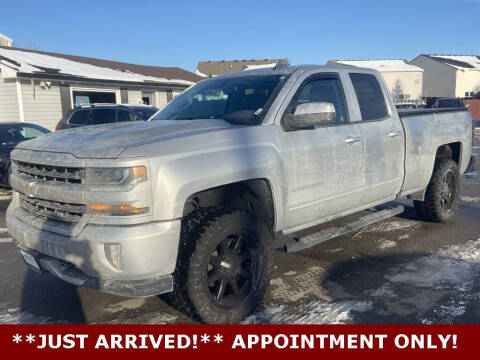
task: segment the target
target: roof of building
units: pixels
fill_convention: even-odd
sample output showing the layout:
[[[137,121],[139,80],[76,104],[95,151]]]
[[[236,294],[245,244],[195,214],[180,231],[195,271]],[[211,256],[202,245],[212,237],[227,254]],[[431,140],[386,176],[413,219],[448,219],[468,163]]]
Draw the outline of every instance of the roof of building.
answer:
[[[205,77],[209,77],[223,74],[236,71],[256,69],[260,68],[264,68],[275,67],[277,63],[288,64],[288,59],[283,59],[244,60],[236,60],[206,61],[200,61],[197,66],[196,74]]]
[[[355,66],[357,67],[372,68],[380,72],[408,72],[419,71],[423,72],[423,69],[417,66],[410,64],[407,60],[401,59],[380,59],[376,60],[334,60],[330,61],[338,64]]]
[[[426,54],[422,55],[429,58],[440,62],[446,65],[448,65],[457,69],[467,70],[476,69],[480,69],[480,56],[474,55],[446,55]]]
[[[48,74],[57,76],[70,76],[89,79],[146,83],[156,83],[190,85],[203,79],[203,78],[193,73],[177,67],[164,67],[133,64],[80,56],[63,54],[34,50],[0,46],[0,64],[7,66],[18,72],[28,74]]]

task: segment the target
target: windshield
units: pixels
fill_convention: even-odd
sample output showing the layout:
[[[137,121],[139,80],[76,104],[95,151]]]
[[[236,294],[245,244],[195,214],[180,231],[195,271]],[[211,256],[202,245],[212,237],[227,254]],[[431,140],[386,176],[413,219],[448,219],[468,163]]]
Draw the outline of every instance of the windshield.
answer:
[[[136,113],[139,118],[143,120],[148,120],[157,110],[158,112],[158,108],[154,107],[132,107],[132,110]]]
[[[182,120],[205,119],[223,119],[231,123],[242,125],[258,125],[274,99],[276,94],[287,79],[287,75],[276,75],[257,75],[227,78],[221,78],[202,81],[176,98],[154,116],[151,120]]]

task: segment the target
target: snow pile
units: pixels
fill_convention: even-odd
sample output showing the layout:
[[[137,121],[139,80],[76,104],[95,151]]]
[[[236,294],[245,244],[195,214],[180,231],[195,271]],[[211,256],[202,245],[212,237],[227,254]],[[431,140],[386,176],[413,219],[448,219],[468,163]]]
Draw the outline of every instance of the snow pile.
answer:
[[[56,73],[86,78],[121,81],[146,82],[172,83],[192,85],[193,82],[177,79],[171,79],[152,77],[125,71],[97,66],[48,55],[18,50],[10,49],[0,48],[0,57],[7,58],[0,61],[0,63],[20,72],[27,73],[46,73],[46,69],[51,69],[50,73]]]

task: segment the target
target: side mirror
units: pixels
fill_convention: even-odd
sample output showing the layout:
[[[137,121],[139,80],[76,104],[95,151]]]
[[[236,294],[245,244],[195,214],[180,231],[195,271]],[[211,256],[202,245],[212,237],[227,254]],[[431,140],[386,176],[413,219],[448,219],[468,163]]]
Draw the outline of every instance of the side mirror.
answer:
[[[284,119],[289,130],[296,130],[315,127],[316,126],[326,125],[334,122],[336,117],[335,107],[332,103],[324,102],[311,102],[309,103],[300,104],[295,110],[293,115],[289,114],[285,115]]]

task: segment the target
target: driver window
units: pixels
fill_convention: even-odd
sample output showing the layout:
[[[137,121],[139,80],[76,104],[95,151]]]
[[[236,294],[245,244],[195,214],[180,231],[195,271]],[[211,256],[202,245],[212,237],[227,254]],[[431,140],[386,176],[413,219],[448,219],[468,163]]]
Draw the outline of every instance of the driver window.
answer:
[[[345,123],[349,122],[348,113],[341,81],[338,77],[321,77],[315,76],[309,80],[307,79],[302,85],[292,100],[287,110],[287,113],[293,114],[297,106],[301,104],[313,102],[327,102],[334,105],[336,114],[335,123]]]

